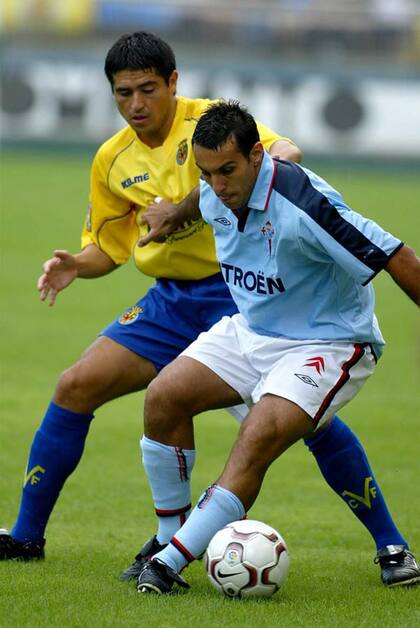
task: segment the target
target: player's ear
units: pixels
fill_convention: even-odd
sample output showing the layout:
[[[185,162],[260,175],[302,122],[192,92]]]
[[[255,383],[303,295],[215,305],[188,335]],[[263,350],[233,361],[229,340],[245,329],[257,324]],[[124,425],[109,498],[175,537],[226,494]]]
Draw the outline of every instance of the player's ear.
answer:
[[[178,73],[175,69],[170,76],[168,84],[169,88],[170,89],[173,96],[175,96],[177,87]]]
[[[250,160],[254,165],[256,167],[260,165],[263,157],[263,153],[264,149],[262,143],[259,141],[255,143],[250,152]]]

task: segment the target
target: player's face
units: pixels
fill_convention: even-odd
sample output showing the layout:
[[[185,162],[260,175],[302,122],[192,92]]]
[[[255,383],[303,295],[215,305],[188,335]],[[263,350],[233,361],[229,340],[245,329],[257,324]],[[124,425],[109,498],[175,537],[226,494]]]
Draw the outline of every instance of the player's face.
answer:
[[[122,116],[143,141],[149,144],[158,144],[165,139],[170,130],[176,109],[176,85],[178,76],[176,71],[172,72],[168,86],[163,78],[152,69],[146,71],[140,70],[124,70],[114,74],[113,93],[118,110]]]
[[[237,145],[236,139],[232,138],[216,150],[208,149],[194,143],[193,148],[196,162],[202,173],[203,177],[223,203],[230,209],[237,209],[246,206],[257,178],[263,155],[263,148],[261,143],[257,141],[247,158],[240,151]]]

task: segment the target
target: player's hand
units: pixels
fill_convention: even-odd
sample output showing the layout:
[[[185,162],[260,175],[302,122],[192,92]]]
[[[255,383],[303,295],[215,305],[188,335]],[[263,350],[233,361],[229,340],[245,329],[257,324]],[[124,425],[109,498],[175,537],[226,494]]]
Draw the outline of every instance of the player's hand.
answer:
[[[67,251],[63,250],[54,250],[54,257],[46,261],[43,265],[43,273],[38,280],[37,284],[37,288],[40,294],[40,299],[43,301],[47,300],[50,306],[54,305],[58,293],[69,285],[77,276],[77,265],[74,256]]]
[[[140,238],[137,244],[140,248],[146,245],[151,241],[158,242],[164,242],[167,236],[173,232],[180,224],[177,218],[177,205],[167,200],[161,199],[155,199],[155,202],[147,207],[140,219],[140,224],[147,224],[149,231],[144,237]]]

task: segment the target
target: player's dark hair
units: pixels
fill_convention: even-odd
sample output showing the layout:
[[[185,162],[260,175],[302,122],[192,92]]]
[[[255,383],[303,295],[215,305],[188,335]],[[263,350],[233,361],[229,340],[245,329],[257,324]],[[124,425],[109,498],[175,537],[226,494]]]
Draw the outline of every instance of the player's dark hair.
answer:
[[[106,57],[104,71],[112,87],[114,75],[119,71],[130,70],[153,70],[164,79],[167,85],[169,84],[169,79],[172,73],[176,68],[176,59],[173,51],[167,43],[157,36],[148,32],[141,31],[121,36],[113,45],[108,52]]]
[[[230,100],[226,102],[222,101],[209,106],[200,118],[198,122],[192,138],[192,144],[197,144],[205,148],[212,150],[216,150],[226,143],[230,137],[235,137],[240,152],[246,157],[248,157],[252,148],[260,139],[259,134],[255,120],[245,107],[241,106],[238,101]]]

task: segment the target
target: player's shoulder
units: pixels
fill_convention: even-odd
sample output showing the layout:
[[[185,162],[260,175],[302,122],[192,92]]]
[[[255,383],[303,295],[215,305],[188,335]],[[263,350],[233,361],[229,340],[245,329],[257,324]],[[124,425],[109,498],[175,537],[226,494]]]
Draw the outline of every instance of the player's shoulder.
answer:
[[[296,206],[308,213],[324,199],[332,203],[344,204],[341,195],[321,177],[307,168],[300,165],[294,162],[275,159],[274,161],[276,169],[273,184],[273,188],[276,192]]]
[[[275,170],[273,182],[273,187],[274,191],[292,201],[297,201],[300,199],[306,187],[306,192],[310,187],[310,182],[308,178],[306,169],[294,162],[275,158],[273,161],[275,166]]]
[[[196,98],[190,98],[179,96],[178,99],[179,103],[184,110],[184,115],[186,120],[193,119],[197,120],[204,112],[209,106],[217,101],[208,99]]]
[[[135,139],[136,138],[135,133],[129,125],[117,132],[102,144],[97,151],[95,158],[95,160],[108,163],[113,161],[118,154],[130,146]]]

